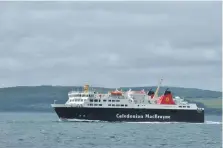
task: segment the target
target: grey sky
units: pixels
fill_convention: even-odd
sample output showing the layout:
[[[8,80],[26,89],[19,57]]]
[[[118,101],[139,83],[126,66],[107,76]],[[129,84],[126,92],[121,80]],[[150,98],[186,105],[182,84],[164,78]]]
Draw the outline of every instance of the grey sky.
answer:
[[[161,77],[164,79],[163,85],[198,88],[214,90],[221,90],[221,32],[221,2],[147,2],[0,2],[0,83],[6,86],[29,85],[82,85],[87,82],[92,85],[97,86],[111,87],[132,86],[145,86],[156,85]]]

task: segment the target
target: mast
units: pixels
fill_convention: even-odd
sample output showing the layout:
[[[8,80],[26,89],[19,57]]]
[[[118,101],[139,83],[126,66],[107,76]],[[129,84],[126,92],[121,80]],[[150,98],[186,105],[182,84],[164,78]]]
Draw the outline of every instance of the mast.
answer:
[[[158,92],[160,88],[160,86],[162,83],[163,79],[161,79],[155,92],[154,97],[155,99],[158,98]]]

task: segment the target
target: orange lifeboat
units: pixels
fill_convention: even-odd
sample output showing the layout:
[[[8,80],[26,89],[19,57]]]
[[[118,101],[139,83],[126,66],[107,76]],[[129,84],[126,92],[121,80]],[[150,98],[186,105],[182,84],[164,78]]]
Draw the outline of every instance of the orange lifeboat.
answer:
[[[120,91],[113,91],[112,90],[111,95],[120,95],[118,96],[122,95],[122,92]]]

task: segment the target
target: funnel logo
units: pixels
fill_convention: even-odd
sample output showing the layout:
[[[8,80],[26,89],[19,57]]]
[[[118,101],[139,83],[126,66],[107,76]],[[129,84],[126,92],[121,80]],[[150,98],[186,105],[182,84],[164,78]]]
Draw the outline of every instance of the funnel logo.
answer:
[[[166,102],[169,102],[169,97],[166,97],[165,101],[166,99]]]

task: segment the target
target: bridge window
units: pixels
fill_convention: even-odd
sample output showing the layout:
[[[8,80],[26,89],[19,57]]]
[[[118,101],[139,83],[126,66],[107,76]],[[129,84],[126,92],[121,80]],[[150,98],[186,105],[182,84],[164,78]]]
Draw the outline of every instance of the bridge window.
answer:
[[[115,102],[115,100],[112,100],[112,102]]]
[[[107,100],[110,102],[111,102],[111,100]]]
[[[125,104],[125,108],[126,107],[129,105]]]
[[[115,106],[115,104],[112,104],[112,106]]]
[[[111,104],[108,104],[108,106],[111,106]]]
[[[187,108],[190,108],[190,106],[187,106]]]
[[[98,106],[98,104],[94,104],[94,106]]]
[[[99,104],[99,106],[102,106],[102,104]]]
[[[120,104],[116,104],[116,106],[120,106]]]
[[[97,98],[96,100],[95,98],[94,102],[98,102]]]
[[[122,103],[121,106],[124,106]]]
[[[103,102],[106,102],[106,100],[103,100]]]
[[[120,100],[116,100],[116,102],[120,102]]]
[[[93,99],[90,99],[90,102],[93,102]]]

